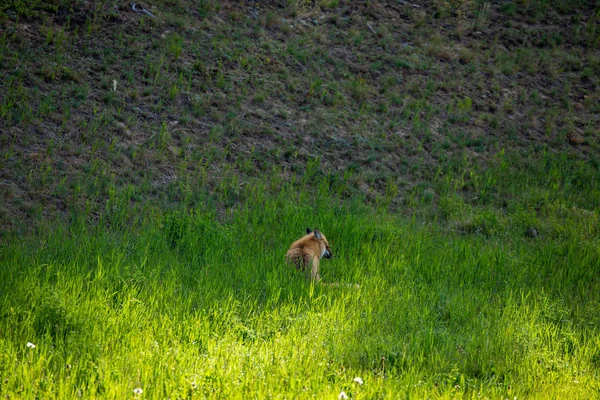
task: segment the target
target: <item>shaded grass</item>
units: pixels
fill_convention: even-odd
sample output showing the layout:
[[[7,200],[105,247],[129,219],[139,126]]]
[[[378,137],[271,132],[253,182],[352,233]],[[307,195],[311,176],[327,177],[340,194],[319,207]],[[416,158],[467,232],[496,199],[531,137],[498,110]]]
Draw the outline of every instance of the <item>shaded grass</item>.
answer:
[[[542,149],[588,160],[598,148],[595,88],[600,64],[594,51],[598,20],[594,13],[575,11],[594,9],[589,2],[564,2],[563,6],[541,2],[504,6],[484,2],[466,3],[461,7],[449,1],[416,9],[379,3],[337,4],[290,2],[280,9],[269,3],[254,5],[208,1],[199,3],[179,0],[154,5],[155,18],[133,12],[130,5],[107,2],[86,3],[62,1],[8,2],[0,9],[3,32],[0,36],[0,67],[6,79],[0,81],[0,119],[6,127],[0,136],[2,180],[22,196],[2,196],[5,207],[0,216],[1,230],[27,229],[40,219],[60,214],[73,207],[91,207],[100,214],[111,186],[123,191],[129,182],[156,207],[177,206],[173,185],[186,187],[186,198],[200,198],[206,190],[216,193],[234,174],[239,184],[248,184],[256,175],[271,176],[276,170],[283,178],[305,170],[309,159],[320,158],[323,172],[341,177],[347,169],[362,168],[342,191],[348,195],[359,192],[374,205],[385,195],[388,182],[404,181],[391,204],[399,211],[414,184],[436,180],[435,172],[449,157],[464,156],[471,169],[483,168],[499,149],[515,149],[515,156]],[[545,16],[545,23],[529,24],[538,14]],[[514,157],[514,163],[525,166],[528,157]],[[225,206],[240,200],[228,193],[228,199]]]

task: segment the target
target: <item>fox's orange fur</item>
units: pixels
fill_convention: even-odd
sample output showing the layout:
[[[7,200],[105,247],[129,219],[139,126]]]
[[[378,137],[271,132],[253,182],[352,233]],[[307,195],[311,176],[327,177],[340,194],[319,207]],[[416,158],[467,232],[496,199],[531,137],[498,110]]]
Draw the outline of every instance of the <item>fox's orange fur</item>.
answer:
[[[287,253],[286,258],[288,262],[296,266],[297,269],[306,271],[310,268],[310,278],[316,281],[320,281],[319,269],[319,265],[321,257],[330,258],[333,256],[330,250],[329,243],[323,234],[317,228],[313,231],[307,228],[307,234],[293,243]]]

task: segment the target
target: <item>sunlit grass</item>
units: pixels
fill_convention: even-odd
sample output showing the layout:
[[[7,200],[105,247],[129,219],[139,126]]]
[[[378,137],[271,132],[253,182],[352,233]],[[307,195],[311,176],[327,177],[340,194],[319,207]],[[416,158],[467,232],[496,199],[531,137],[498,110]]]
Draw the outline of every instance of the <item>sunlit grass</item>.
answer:
[[[326,192],[269,198],[256,188],[243,207],[230,210],[224,219],[210,209],[167,213],[148,218],[136,227],[111,228],[101,221],[97,227],[75,223],[69,226],[59,224],[50,231],[25,241],[8,240],[1,250],[0,394],[17,397],[211,397],[337,398],[342,391],[352,398],[422,396],[463,397],[592,397],[598,394],[599,327],[598,238],[577,242],[579,226],[573,226],[558,240],[534,240],[524,237],[445,234],[438,226],[425,226],[372,210],[356,202],[341,204]],[[322,275],[325,282],[359,283],[361,288],[312,286],[283,260],[288,244],[302,234],[306,226],[319,227],[329,238],[335,258],[322,262]]]

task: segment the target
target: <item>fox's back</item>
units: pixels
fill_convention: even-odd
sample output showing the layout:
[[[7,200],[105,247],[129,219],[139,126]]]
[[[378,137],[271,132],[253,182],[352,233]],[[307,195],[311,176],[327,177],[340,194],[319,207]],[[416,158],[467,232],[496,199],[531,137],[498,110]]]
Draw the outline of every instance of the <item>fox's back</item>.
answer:
[[[319,266],[321,258],[329,258],[333,257],[329,244],[325,236],[317,229],[312,230],[307,227],[305,236],[293,242],[290,248],[286,254],[286,258],[288,262],[295,265],[297,269],[306,270],[310,267],[310,280],[318,282],[321,280],[319,273]]]
[[[318,257],[319,253],[319,243],[311,233],[293,242],[290,248],[286,254],[286,258],[288,262],[294,265],[299,269],[306,269],[314,257]]]

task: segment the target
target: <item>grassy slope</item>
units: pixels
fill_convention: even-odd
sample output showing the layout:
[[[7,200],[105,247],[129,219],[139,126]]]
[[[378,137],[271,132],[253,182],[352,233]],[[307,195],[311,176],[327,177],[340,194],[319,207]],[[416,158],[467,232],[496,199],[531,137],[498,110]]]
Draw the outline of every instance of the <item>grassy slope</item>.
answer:
[[[447,192],[460,192],[468,203],[502,205],[515,196],[481,196],[482,183],[475,178],[488,166],[496,167],[494,156],[503,150],[515,172],[530,168],[539,158],[551,160],[546,169],[558,168],[558,180],[570,180],[574,174],[585,180],[598,174],[599,81],[600,70],[598,18],[585,2],[570,1],[555,9],[534,0],[527,5],[507,4],[444,2],[415,6],[379,2],[331,4],[331,8],[300,3],[282,8],[268,2],[257,8],[232,2],[163,1],[150,8],[156,19],[134,13],[127,2],[37,2],[35,9],[5,10],[0,44],[0,92],[2,205],[0,215],[4,232],[26,227],[41,217],[85,211],[93,216],[103,212],[106,200],[116,191],[129,190],[132,206],[149,200],[153,206],[194,205],[208,193],[223,208],[243,201],[243,186],[258,178],[276,177],[275,181],[290,181],[296,174],[326,176],[342,197],[361,195],[373,203],[384,201],[395,209],[414,211],[415,202],[426,196],[437,206]],[[563,154],[569,161],[553,165],[556,154]],[[530,179],[548,179],[546,170]]]
[[[127,3],[36,2],[34,9],[17,2],[2,14],[0,65],[1,178],[0,325],[0,393],[19,397],[128,396],[139,386],[149,398],[208,396],[336,397],[342,389],[354,397],[440,396],[537,397],[592,396],[598,394],[600,301],[598,82],[600,74],[598,19],[588,3],[572,1],[550,8],[542,2],[496,4],[442,1],[414,6],[397,2],[292,4],[282,7],[263,1],[258,8],[238,2],[153,2],[153,19],[132,12]],[[282,263],[283,251],[308,226],[320,226],[333,244],[336,258],[324,263],[324,280],[361,283],[361,289],[310,287]],[[24,241],[14,234],[41,228]],[[363,387],[351,382],[356,375],[365,379]],[[48,223],[68,215],[70,223]]]

